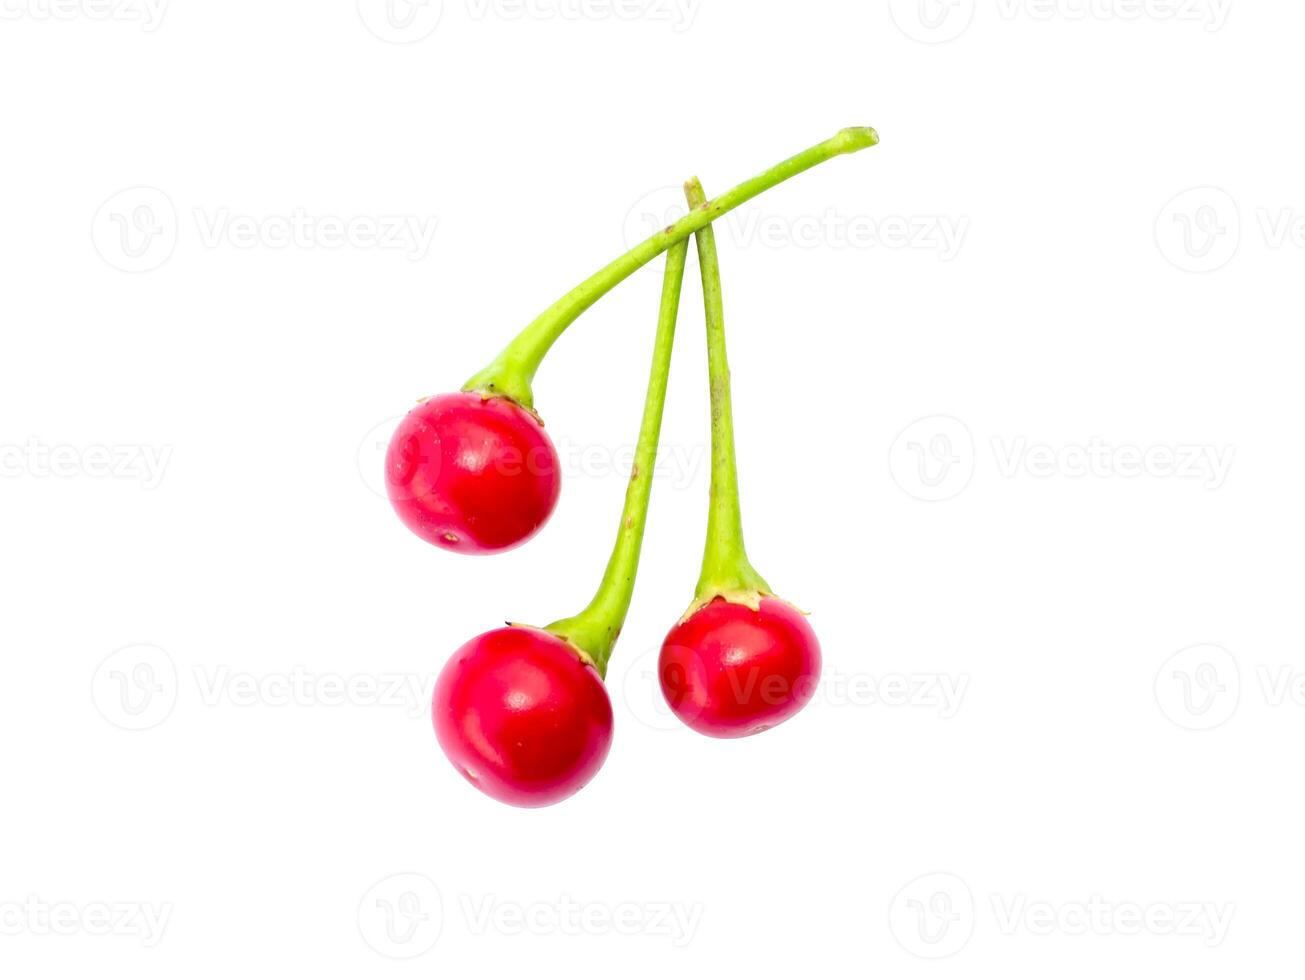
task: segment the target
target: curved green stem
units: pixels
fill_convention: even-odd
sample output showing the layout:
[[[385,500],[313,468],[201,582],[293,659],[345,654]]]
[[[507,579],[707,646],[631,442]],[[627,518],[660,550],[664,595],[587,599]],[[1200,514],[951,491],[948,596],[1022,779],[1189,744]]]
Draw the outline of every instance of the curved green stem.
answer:
[[[649,379],[638,440],[616,541],[601,583],[593,599],[581,614],[548,625],[549,631],[567,640],[591,659],[601,676],[605,676],[607,664],[629,609],[640,555],[657,455],[675,331],[687,253],[687,239],[671,247],[667,254],[662,296]]]
[[[732,414],[732,406],[719,263],[713,228],[707,226],[698,232],[696,238],[704,299],[710,388],[712,462],[707,536],[701,573],[695,595],[695,607],[719,596],[755,606],[762,594],[770,594],[770,587],[748,560],[744,546]],[[695,178],[685,183],[685,193],[691,207],[699,207],[706,198],[700,182]]]
[[[690,213],[638,245],[563,296],[531,323],[485,368],[465,383],[463,390],[506,396],[533,411],[532,380],[546,353],[567,327],[606,293],[658,255],[708,225],[717,218],[772,187],[831,158],[875,145],[879,135],[869,127],[846,128],[830,139],[808,149],[745,182],[712,201],[704,201]]]

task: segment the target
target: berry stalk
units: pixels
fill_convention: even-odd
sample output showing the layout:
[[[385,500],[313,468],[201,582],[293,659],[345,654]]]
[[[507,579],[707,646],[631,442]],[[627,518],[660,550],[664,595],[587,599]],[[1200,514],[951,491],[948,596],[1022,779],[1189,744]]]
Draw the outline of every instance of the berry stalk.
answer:
[[[701,573],[695,593],[695,607],[719,596],[756,607],[761,595],[771,594],[769,585],[750,563],[744,546],[732,412],[731,386],[726,343],[724,312],[719,261],[713,227],[707,226],[697,232],[696,239],[704,299],[710,391],[711,445],[712,464],[707,534]],[[699,208],[706,199],[701,183],[695,178],[685,183],[685,193],[691,208]]]
[[[630,606],[644,534],[659,441],[683,279],[687,257],[686,239],[675,244],[668,250],[658,322],[641,426],[615,544],[600,585],[593,599],[582,613],[546,626],[547,631],[568,641],[590,659],[601,676],[605,677],[606,667]]]
[[[527,326],[486,368],[474,376],[463,386],[463,391],[505,396],[533,411],[532,379],[547,352],[568,326],[604,295],[658,255],[702,229],[721,216],[780,183],[836,156],[852,153],[879,143],[874,128],[853,126],[796,155],[710,201],[703,200],[690,213],[638,245],[567,293]]]

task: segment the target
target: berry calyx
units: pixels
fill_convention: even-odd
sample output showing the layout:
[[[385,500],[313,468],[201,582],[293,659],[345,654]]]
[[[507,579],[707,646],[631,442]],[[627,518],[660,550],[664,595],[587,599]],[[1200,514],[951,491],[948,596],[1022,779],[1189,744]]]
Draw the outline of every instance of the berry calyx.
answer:
[[[486,398],[474,393],[449,393],[432,398],[414,408],[401,422],[389,445],[385,466],[387,494],[400,518],[420,538],[445,549],[466,554],[490,554],[510,549],[533,537],[552,514],[560,494],[561,472],[556,450],[535,416],[507,398]]]

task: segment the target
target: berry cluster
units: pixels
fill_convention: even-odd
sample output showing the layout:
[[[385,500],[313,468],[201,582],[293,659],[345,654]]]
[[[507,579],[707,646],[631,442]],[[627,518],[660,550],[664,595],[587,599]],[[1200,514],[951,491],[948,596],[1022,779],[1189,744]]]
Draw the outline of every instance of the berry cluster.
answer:
[[[584,611],[541,628],[512,625],[477,636],[456,650],[438,677],[432,704],[434,727],[443,752],[467,779],[494,799],[522,807],[545,806],[567,798],[591,780],[608,756],[614,718],[603,678],[631,601],[650,497],[689,238],[695,235],[705,304],[711,401],[712,463],[707,542],[694,600],[663,641],[659,661],[660,686],[670,708],[687,726],[710,737],[733,738],[762,732],[794,715],[810,698],[822,668],[819,644],[803,613],[777,597],[746,557],[743,543],[719,269],[712,221],[767,189],[828,159],[875,145],[879,136],[870,128],[850,128],[710,201],[695,178],[684,185],[690,212],[572,290],[534,321],[460,391],[427,399],[405,417],[392,438],[386,458],[386,484],[394,509],[413,532],[444,550],[491,555],[530,539],[550,517],[560,494],[560,461],[533,407],[532,379],[552,344],[576,318],[616,285],[663,252],[667,257],[652,364],[634,463],[614,549],[597,593]]]

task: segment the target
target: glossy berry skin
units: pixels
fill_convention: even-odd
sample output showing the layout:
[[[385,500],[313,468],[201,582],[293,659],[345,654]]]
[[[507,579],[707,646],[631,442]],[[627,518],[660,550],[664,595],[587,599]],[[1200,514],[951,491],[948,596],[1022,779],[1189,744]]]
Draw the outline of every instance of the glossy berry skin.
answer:
[[[675,626],[664,640],[659,659],[659,679],[664,696],[675,715],[696,732],[719,738],[735,738],[764,732],[794,715],[811,699],[821,672],[820,645],[804,614],[791,605],[773,597],[762,597],[758,611],[718,597]]]
[[[609,695],[598,673],[571,645],[546,631],[512,625],[480,635],[457,650],[437,678],[432,705],[433,722],[440,745],[451,762],[473,785],[494,799],[519,807],[542,807],[562,801],[586,785],[602,766],[612,742],[613,720]]]
[[[436,396],[415,407],[400,423],[388,447],[384,470],[388,495],[401,520],[417,535],[442,548],[466,554],[489,554],[513,548],[531,538],[549,518],[560,495],[560,467],[556,450],[535,416],[510,399],[460,392]]]

